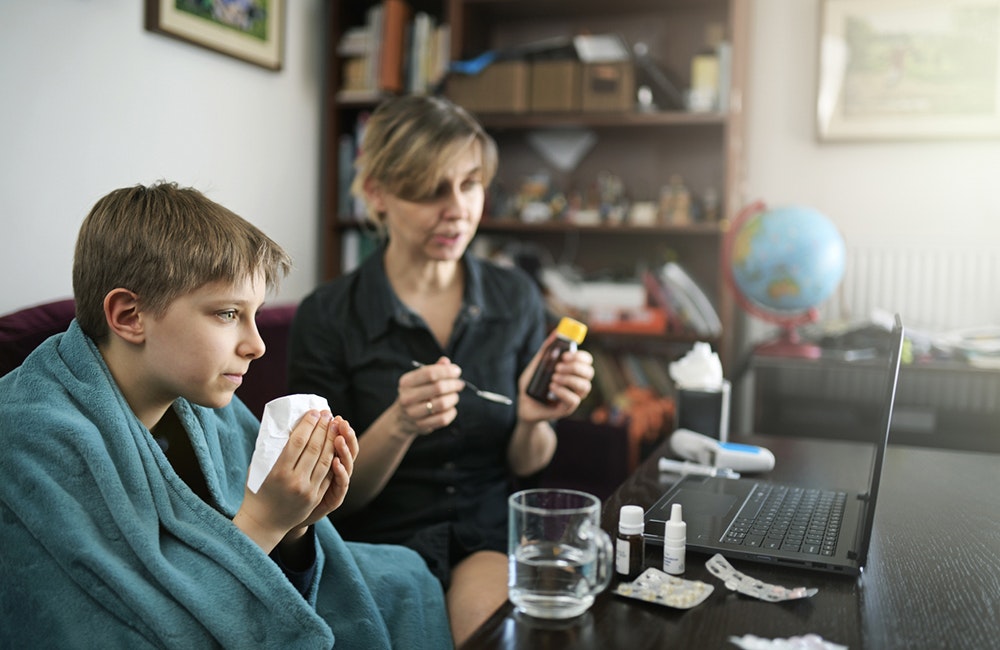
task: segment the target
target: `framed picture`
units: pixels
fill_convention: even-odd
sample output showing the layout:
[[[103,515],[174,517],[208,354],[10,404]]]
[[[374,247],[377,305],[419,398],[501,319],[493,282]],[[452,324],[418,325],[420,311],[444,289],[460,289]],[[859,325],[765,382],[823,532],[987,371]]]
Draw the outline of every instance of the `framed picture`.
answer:
[[[147,30],[163,34],[241,59],[272,70],[280,70],[282,63],[284,0],[146,0],[145,25]]]
[[[1000,136],[1000,0],[823,0],[817,105],[817,129],[821,140],[919,139],[989,137]]]

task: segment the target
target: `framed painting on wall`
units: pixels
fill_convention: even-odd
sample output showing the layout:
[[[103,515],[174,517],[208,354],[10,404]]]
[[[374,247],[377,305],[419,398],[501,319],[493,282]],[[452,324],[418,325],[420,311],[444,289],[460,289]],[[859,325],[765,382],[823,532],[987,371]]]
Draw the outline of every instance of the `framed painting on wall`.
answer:
[[[145,25],[147,30],[163,34],[241,59],[272,70],[280,70],[282,63],[284,0],[146,0]]]
[[[817,135],[824,140],[848,140],[1000,137],[1000,0],[823,0],[817,99]]]

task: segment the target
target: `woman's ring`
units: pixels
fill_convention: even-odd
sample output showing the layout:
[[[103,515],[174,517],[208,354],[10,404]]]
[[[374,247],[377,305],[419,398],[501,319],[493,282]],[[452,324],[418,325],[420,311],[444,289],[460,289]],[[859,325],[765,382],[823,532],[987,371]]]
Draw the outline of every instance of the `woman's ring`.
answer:
[[[427,415],[431,415],[434,413],[434,409],[432,401],[429,400],[426,404]]]

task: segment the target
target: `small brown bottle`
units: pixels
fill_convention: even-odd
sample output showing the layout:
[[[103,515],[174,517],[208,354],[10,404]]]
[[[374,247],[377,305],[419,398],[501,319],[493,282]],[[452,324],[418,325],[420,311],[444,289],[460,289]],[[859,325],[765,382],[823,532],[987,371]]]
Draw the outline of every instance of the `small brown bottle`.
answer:
[[[587,326],[569,317],[563,317],[557,327],[557,337],[545,350],[533,375],[526,391],[527,395],[545,404],[551,404],[557,401],[549,389],[556,365],[564,352],[576,350],[579,344],[583,342],[587,332]]]
[[[644,511],[640,506],[632,505],[621,506],[617,538],[615,544],[615,565],[616,573],[622,578],[629,581],[634,580],[642,571],[644,559]]]

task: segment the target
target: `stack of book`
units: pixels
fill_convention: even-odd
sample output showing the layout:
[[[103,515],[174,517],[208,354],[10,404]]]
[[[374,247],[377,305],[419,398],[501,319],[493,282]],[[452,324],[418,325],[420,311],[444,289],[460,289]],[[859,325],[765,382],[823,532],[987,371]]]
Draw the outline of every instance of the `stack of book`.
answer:
[[[450,61],[450,30],[447,24],[438,22],[433,16],[423,11],[414,12],[406,0],[385,0],[368,8],[364,24],[346,30],[338,43],[337,52],[343,63],[341,87],[336,96],[339,102],[375,102],[389,94],[413,93],[420,94],[429,92],[444,76]]]
[[[718,313],[705,293],[680,265],[674,262],[668,262],[661,267],[644,271],[643,278],[650,300],[667,313],[668,331],[675,333],[689,332],[708,338],[719,336],[722,332],[722,324]]]

